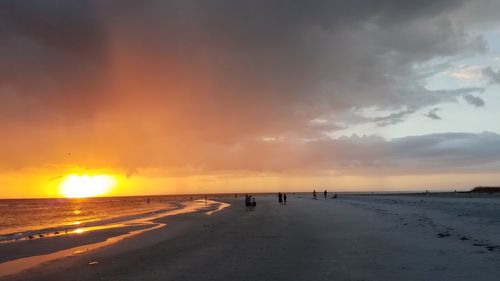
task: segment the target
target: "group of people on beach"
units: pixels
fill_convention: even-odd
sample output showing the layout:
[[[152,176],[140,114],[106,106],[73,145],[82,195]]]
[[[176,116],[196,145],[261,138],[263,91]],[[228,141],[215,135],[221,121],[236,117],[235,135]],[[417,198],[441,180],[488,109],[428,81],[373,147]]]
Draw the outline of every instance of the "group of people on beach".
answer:
[[[279,192],[278,195],[278,200],[280,205],[286,205],[287,203],[287,197],[286,193],[283,193]]]
[[[255,207],[256,205],[256,201],[254,196],[247,194],[245,196],[245,206],[250,207]],[[279,205],[286,205],[287,203],[287,195],[288,194],[279,192],[277,195],[278,199]],[[313,190],[313,199],[317,201],[317,195],[316,190]],[[327,199],[328,191],[324,190],[323,194],[325,199]],[[331,198],[337,199],[337,194],[334,194]],[[235,198],[237,198],[237,196],[235,193]]]
[[[245,196],[245,206],[250,207],[255,207],[256,205],[256,200],[254,196],[247,194]]]

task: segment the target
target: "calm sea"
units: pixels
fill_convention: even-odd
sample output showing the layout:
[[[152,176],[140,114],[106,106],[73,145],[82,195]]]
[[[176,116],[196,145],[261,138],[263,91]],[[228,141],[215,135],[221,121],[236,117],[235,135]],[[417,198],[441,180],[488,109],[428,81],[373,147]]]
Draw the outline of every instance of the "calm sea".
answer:
[[[179,207],[179,202],[189,198],[178,196],[156,196],[154,197],[128,197],[69,199],[6,199],[0,200],[0,242],[10,240],[20,239],[30,235],[36,235],[58,231],[60,232],[69,231],[78,227],[104,224],[127,219],[137,216],[146,216],[173,209]]]

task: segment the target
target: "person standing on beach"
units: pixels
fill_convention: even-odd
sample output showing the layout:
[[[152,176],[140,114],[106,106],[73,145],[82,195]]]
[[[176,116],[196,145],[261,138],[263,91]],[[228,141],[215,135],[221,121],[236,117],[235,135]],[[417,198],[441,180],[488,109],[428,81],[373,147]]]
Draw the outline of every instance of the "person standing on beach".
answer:
[[[324,195],[325,200],[327,197],[327,191],[325,188]]]
[[[281,192],[279,192],[278,195],[278,200],[280,205],[283,205],[283,196]]]
[[[284,206],[285,205],[287,204],[287,196],[285,192],[283,195]]]
[[[313,196],[314,200],[317,200],[317,195],[315,190],[313,190]]]

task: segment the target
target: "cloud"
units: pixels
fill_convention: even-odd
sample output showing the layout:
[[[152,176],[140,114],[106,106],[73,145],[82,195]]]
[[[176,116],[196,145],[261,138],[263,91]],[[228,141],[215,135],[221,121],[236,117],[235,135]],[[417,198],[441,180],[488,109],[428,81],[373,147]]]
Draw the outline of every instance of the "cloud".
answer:
[[[56,164],[77,164],[90,167],[114,167],[133,171],[141,166],[205,171],[242,169],[255,171],[297,169],[311,166],[304,158],[321,155],[321,149],[338,148],[330,142],[313,143],[319,146],[303,146],[299,140],[323,140],[324,133],[362,122],[383,126],[399,123],[419,110],[463,98],[478,107],[482,100],[474,95],[485,88],[467,88],[432,90],[425,86],[425,73],[417,67],[434,59],[459,57],[483,52],[488,48],[483,36],[468,33],[463,24],[483,23],[474,4],[464,1],[421,1],[417,4],[406,1],[296,1],[292,2],[256,1],[194,1],[127,1],[113,2],[91,1],[3,1],[0,5],[2,16],[0,20],[0,129],[8,138],[2,138],[0,145],[3,169]],[[380,117],[355,116],[349,112],[366,107],[389,113]],[[263,137],[290,140],[294,145],[282,146],[289,141],[271,141],[261,144]],[[325,159],[323,169],[341,166]],[[311,124],[310,120],[323,119],[329,122]],[[339,158],[341,162],[351,165],[348,159]]]
[[[482,76],[494,83],[500,83],[500,71],[495,72],[491,67],[487,67],[482,70]]]
[[[458,79],[467,81],[472,80],[478,80],[483,77],[482,76],[482,70],[480,66],[464,66],[450,73],[450,77],[451,76]]]
[[[431,119],[438,120],[443,119],[437,114],[438,113],[436,112],[440,110],[440,108],[434,108],[430,110],[429,110],[427,114],[424,114],[424,116],[429,117]]]
[[[353,173],[368,174],[372,173],[395,174],[465,172],[486,170],[493,171],[500,166],[499,158],[500,154],[500,135],[493,133],[485,132],[480,134],[464,133],[446,133],[404,137],[390,140],[374,137],[360,137],[356,136],[331,140],[326,139],[312,143],[307,143],[308,148],[311,153],[296,162],[304,162],[311,166],[316,166],[318,170],[330,169],[342,173]]]
[[[407,109],[409,110],[405,110],[394,113],[392,113],[386,116],[373,118],[373,120],[378,126],[382,127],[390,125],[393,125],[404,121],[408,116],[408,115],[412,114],[417,110],[413,109]]]
[[[485,104],[484,100],[479,97],[471,95],[464,95],[463,97],[467,103],[468,103],[477,107],[481,107],[485,105]]]

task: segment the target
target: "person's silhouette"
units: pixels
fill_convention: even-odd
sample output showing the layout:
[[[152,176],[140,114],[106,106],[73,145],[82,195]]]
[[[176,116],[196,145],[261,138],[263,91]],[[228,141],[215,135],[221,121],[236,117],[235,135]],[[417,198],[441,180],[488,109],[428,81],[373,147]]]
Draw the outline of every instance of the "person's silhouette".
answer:
[[[287,196],[285,192],[283,195],[284,206],[285,205],[287,204]]]
[[[279,192],[278,195],[278,200],[280,205],[283,205],[283,196],[281,192]]]

